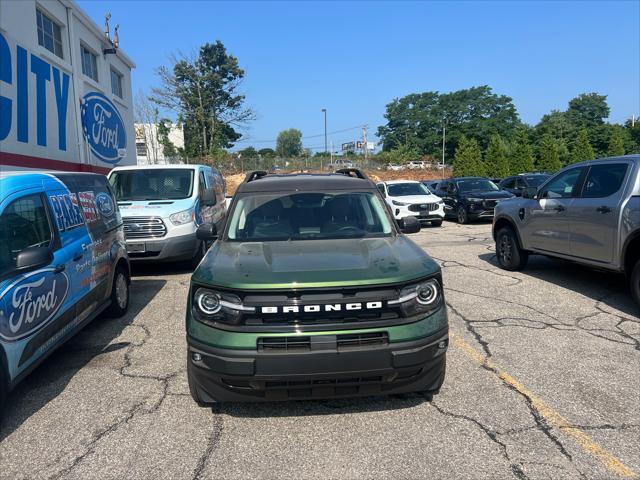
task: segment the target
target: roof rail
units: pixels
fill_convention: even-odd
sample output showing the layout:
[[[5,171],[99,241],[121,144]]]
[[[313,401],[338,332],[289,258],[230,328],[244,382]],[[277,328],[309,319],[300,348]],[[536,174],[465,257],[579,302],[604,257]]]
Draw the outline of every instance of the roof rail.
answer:
[[[355,168],[345,168],[337,170],[336,171],[335,173],[362,179],[367,179],[368,181],[368,177],[359,169]]]
[[[245,178],[243,183],[247,183],[252,181],[257,180],[269,174],[265,171],[253,171],[249,173],[248,173]]]

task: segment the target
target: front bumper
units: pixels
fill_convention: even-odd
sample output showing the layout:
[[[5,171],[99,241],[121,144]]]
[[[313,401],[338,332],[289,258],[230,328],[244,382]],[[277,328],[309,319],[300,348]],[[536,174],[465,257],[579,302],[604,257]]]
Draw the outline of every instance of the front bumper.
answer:
[[[176,235],[172,235],[161,238],[145,239],[135,239],[126,241],[129,250],[130,246],[144,244],[144,252],[140,252],[128,251],[128,255],[131,262],[158,261],[173,261],[186,260],[192,258],[196,253],[199,243],[196,237],[195,230],[191,233]]]
[[[391,205],[395,220],[397,220],[411,216],[415,217],[422,223],[437,220],[443,220],[445,216],[444,208],[444,204],[439,204],[437,209],[432,211],[417,212],[409,210],[408,206],[401,206]]]
[[[245,350],[213,347],[188,337],[188,373],[192,388],[196,389],[201,400],[206,402],[233,401],[264,401],[350,397],[438,390],[444,379],[446,351],[448,346],[448,326],[422,338],[373,346],[336,347],[335,335],[315,335],[311,348],[306,351],[260,351],[256,348]]]

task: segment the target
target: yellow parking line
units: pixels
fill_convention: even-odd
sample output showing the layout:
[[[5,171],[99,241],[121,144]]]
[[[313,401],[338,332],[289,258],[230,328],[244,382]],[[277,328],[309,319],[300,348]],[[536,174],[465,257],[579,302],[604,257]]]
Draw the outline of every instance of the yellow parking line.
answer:
[[[522,384],[506,372],[501,369],[493,362],[458,335],[450,331],[450,337],[454,345],[459,348],[476,363],[486,366],[496,373],[501,380],[528,398],[539,413],[545,418],[547,422],[574,438],[583,449],[598,459],[611,471],[621,476],[629,478],[634,478],[638,475],[614,455],[607,451],[590,436],[579,428],[573,425],[558,412],[548,405]]]

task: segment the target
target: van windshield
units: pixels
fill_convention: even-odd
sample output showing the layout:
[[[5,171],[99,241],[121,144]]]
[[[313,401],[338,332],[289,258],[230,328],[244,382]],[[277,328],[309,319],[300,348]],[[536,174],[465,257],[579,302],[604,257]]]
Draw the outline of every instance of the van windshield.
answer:
[[[110,181],[118,201],[170,200],[189,198],[193,191],[194,170],[190,169],[157,169],[124,170],[112,173]]]
[[[249,195],[239,199],[232,213],[227,236],[229,240],[246,241],[292,240],[337,239],[390,236],[393,230],[383,205],[373,192],[306,192],[289,194],[267,194]]]

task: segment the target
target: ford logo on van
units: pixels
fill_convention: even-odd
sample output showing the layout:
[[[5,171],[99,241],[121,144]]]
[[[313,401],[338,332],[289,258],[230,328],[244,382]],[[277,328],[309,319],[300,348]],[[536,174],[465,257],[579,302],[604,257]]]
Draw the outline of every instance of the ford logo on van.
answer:
[[[108,194],[104,192],[99,192],[96,197],[96,205],[100,213],[104,216],[108,217],[114,214],[115,208],[114,203],[112,199]]]
[[[47,322],[53,318],[63,303],[67,295],[69,284],[68,277],[63,273],[54,273],[54,268],[47,268],[30,273],[8,285],[0,294],[0,337],[9,341],[14,341],[25,337],[43,327]]]
[[[126,133],[123,120],[114,104],[105,96],[98,92],[90,92],[83,97],[81,113],[84,135],[94,155],[99,159],[107,163],[115,164],[119,162],[126,153]]]

